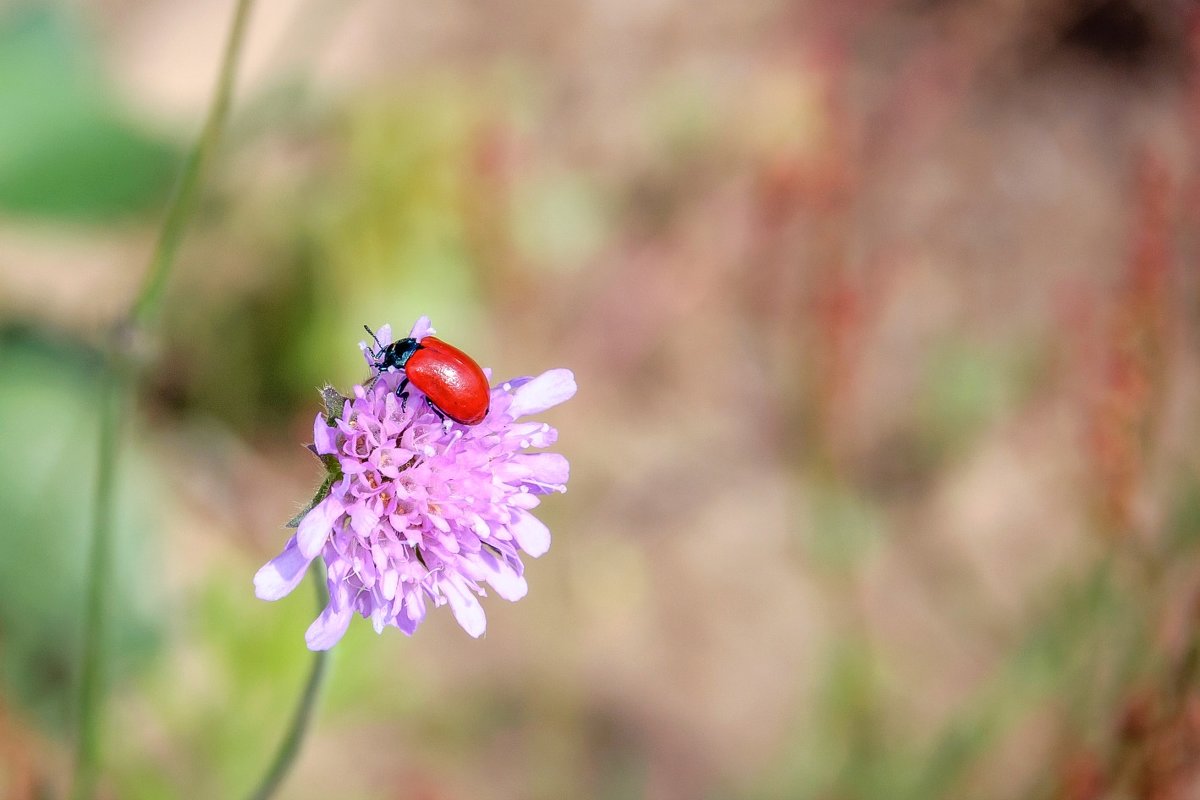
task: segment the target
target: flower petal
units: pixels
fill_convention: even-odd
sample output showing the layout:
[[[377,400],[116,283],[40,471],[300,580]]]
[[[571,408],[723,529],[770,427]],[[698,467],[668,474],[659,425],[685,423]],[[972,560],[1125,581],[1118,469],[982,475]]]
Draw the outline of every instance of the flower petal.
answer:
[[[353,609],[349,606],[337,608],[334,602],[330,602],[316,620],[311,624],[306,633],[305,637],[308,648],[315,651],[329,649],[339,642],[345,633],[353,614]]]
[[[571,370],[559,368],[550,370],[517,387],[513,393],[514,398],[508,412],[513,419],[543,411],[570,399],[576,392],[577,387]]]
[[[289,594],[298,584],[306,573],[313,558],[300,554],[295,535],[288,542],[281,554],[262,567],[254,576],[255,594],[260,599],[271,601],[277,600]]]
[[[386,346],[392,341],[392,333],[390,324],[385,324],[376,331],[374,340],[370,343],[363,341],[359,341],[359,346],[369,367],[374,368],[375,362],[370,353]]]
[[[343,514],[344,507],[341,501],[335,496],[331,494],[309,512],[300,523],[295,537],[300,553],[308,559],[314,558],[321,550],[327,540],[335,522]]]
[[[363,502],[359,501],[350,505],[348,509],[352,527],[356,534],[364,540],[368,539],[380,521],[380,517]]]
[[[526,487],[522,486],[522,491],[512,495],[508,499],[508,504],[513,507],[519,508],[530,509],[537,507],[541,501],[539,497],[534,493],[527,491]]]
[[[321,455],[334,454],[338,453],[337,436],[340,430],[335,426],[330,426],[326,422],[324,413],[318,413],[314,422],[314,447],[316,452]]]
[[[404,597],[403,608],[395,614],[394,623],[399,629],[407,635],[411,636],[424,619],[426,612],[425,604],[419,593],[414,592],[406,595],[398,595]]]
[[[395,598],[399,580],[399,572],[393,568],[388,570],[381,570],[382,577],[381,586],[381,591],[384,598],[389,601]]]
[[[451,579],[440,582],[440,586],[450,605],[457,622],[470,636],[477,638],[485,632],[486,626],[486,615],[476,596],[457,581]]]
[[[502,598],[511,601],[518,601],[528,593],[528,585],[525,579],[508,563],[496,558],[492,553],[485,550],[480,555],[478,563],[482,568],[482,577],[496,592]]]
[[[534,479],[537,483],[558,485],[565,484],[569,481],[569,462],[563,455],[556,453],[537,453],[518,457],[520,461],[532,470]]]
[[[409,334],[410,338],[418,339],[419,340],[429,335],[433,335],[435,331],[431,325],[429,317],[422,315],[413,326]]]
[[[569,463],[564,456],[554,453],[536,453],[515,455],[511,460],[494,468],[494,473],[507,483],[525,487],[530,491],[542,494],[553,492],[564,492],[569,478]]]
[[[383,605],[376,605],[372,610],[370,614],[371,621],[376,634],[382,633],[386,623],[386,613],[387,607]]]
[[[550,546],[551,538],[549,529],[542,522],[532,515],[523,511],[516,511],[513,515],[513,520],[508,527],[517,544],[529,555],[536,558],[547,552]]]

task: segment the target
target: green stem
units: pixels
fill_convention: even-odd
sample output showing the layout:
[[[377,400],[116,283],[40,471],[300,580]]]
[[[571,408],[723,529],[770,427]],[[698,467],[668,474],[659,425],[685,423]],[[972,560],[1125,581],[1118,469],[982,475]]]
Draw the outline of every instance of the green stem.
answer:
[[[130,321],[136,325],[143,325],[150,321],[157,309],[186,225],[195,207],[199,186],[220,138],[231,102],[233,86],[252,0],[239,0],[224,51],[217,85],[200,138],[190,153],[171,199],[142,289],[130,313]]]
[[[127,390],[123,377],[114,367],[104,371],[99,392],[100,432],[94,502],[91,521],[92,543],[86,591],[87,600],[83,667],[80,686],[80,708],[76,768],[73,796],[81,800],[93,796],[98,771],[100,740],[100,707],[106,680],[105,652],[110,589],[109,574],[111,570],[114,488],[121,424],[125,414]]]
[[[286,734],[270,767],[257,788],[250,796],[251,800],[268,800],[278,789],[294,761],[308,727],[327,669],[329,651],[316,651],[314,655],[308,679]],[[323,610],[328,601],[326,578],[318,560],[311,569],[316,591],[318,613]]]
[[[239,0],[223,55],[220,74],[201,135],[189,155],[169,203],[141,290],[107,344],[100,396],[100,434],[92,510],[90,549],[86,579],[87,599],[77,722],[77,750],[71,794],[77,800],[87,800],[94,795],[99,772],[103,703],[106,679],[106,647],[111,586],[113,511],[121,428],[126,417],[135,377],[128,350],[138,334],[151,325],[204,176],[215,151],[231,101],[233,85],[252,0]]]

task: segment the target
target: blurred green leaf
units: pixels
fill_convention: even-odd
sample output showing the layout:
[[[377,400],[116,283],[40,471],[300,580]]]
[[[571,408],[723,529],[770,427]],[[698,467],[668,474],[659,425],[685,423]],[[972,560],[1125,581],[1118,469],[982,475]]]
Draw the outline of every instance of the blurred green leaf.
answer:
[[[0,209],[31,215],[62,218],[104,220],[146,210],[158,204],[167,191],[179,153],[171,145],[136,128],[118,108],[80,29],[71,22],[59,4],[33,4],[16,7],[0,18],[0,162]]]
[[[1083,742],[1090,736],[1107,734],[1104,715],[1135,673],[1140,671],[1150,650],[1134,602],[1115,585],[1110,562],[1099,562],[1084,574],[1053,581],[1044,603],[1001,667],[938,734],[915,775],[895,796],[917,799],[959,796],[971,768],[1033,712],[1044,711],[1048,702],[1064,708],[1077,727],[1070,732]],[[1133,656],[1131,664],[1120,662]]]
[[[185,761],[149,760],[138,748],[145,741],[134,736],[113,742],[109,769],[119,797],[140,800],[182,797],[239,797],[253,787],[282,736],[313,654],[304,647],[303,632],[315,614],[311,591],[299,590],[275,604],[257,602],[247,589],[252,567],[239,561],[211,574],[184,599],[175,619],[173,648],[140,680],[138,688],[166,740],[190,755]]]
[[[539,265],[560,270],[578,269],[597,253],[608,235],[608,226],[601,197],[597,187],[583,175],[562,171],[542,174],[518,183],[513,210],[514,236],[522,251]]]
[[[88,351],[50,344],[19,332],[0,333],[0,450],[11,456],[0,461],[0,512],[5,556],[0,559],[0,677],[13,697],[55,728],[67,720],[75,698],[74,683],[84,605],[82,590],[95,457],[97,421],[92,401],[97,376]],[[118,679],[154,654],[158,642],[154,559],[150,537],[150,500],[155,494],[152,475],[133,448],[126,448],[117,512],[112,636],[109,642]]]
[[[1013,355],[968,342],[954,341],[943,345],[933,356],[917,406],[921,431],[927,448],[932,456],[941,457],[959,452],[968,444],[1007,406],[1012,403],[1017,392],[1018,365]]]
[[[1173,495],[1173,506],[1170,511],[1165,528],[1164,545],[1172,555],[1181,555],[1193,549],[1200,541],[1200,477],[1194,471],[1189,471],[1178,479],[1178,486]]]
[[[284,250],[262,252],[261,258],[283,266],[265,273],[260,284],[245,291],[232,292],[220,289],[211,293],[183,280],[168,290],[166,322],[168,353],[150,377],[159,395],[181,412],[216,418],[235,429],[262,433],[287,423],[299,408],[307,415],[320,406],[320,398],[314,395],[314,387],[326,377],[322,372],[326,365],[304,363],[299,348],[312,317],[314,304],[311,266],[301,253]],[[363,364],[351,340],[347,362]]]
[[[814,481],[811,487],[811,513],[802,533],[802,542],[807,556],[813,563],[835,571],[852,570],[879,539],[885,529],[885,521],[880,511],[867,495],[844,483],[834,480]]]

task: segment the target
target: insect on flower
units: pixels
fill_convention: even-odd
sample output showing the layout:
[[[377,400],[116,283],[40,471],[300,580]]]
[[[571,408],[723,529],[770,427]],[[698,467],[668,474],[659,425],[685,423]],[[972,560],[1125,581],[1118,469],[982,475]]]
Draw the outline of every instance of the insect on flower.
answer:
[[[550,530],[532,513],[546,494],[565,492],[570,468],[563,455],[542,451],[558,438],[554,427],[528,418],[571,398],[577,389],[570,369],[551,369],[535,377],[516,378],[488,388],[486,373],[459,351],[431,337],[428,319],[421,317],[406,338],[392,345],[390,326],[381,327],[372,347],[359,344],[372,374],[346,398],[327,386],[324,411],[315,415],[312,450],[326,467],[325,481],[311,503],[289,525],[297,528],[279,555],[260,569],[253,580],[257,597],[274,601],[292,592],[318,557],[326,564],[329,604],[307,631],[306,642],[312,650],[328,649],[341,639],[355,613],[369,619],[377,632],[392,626],[411,636],[430,608],[448,604],[461,627],[473,637],[484,634],[487,619],[479,599],[488,590],[511,602],[527,594],[523,557],[541,557],[550,548]],[[465,389],[442,375],[465,376]]]
[[[370,327],[363,325],[376,344],[376,349],[368,351],[375,370],[379,373],[403,369],[405,376],[397,389],[398,396],[408,398],[404,390],[410,382],[424,393],[435,410],[461,424],[477,425],[486,417],[490,406],[490,388],[483,370],[472,358],[462,351],[433,336],[426,336],[419,340],[410,336],[383,346]]]

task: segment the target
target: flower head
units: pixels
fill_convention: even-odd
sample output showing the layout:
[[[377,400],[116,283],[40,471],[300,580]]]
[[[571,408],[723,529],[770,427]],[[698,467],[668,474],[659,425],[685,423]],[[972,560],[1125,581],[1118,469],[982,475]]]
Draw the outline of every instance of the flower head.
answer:
[[[254,579],[257,597],[274,601],[292,592],[317,556],[326,562],[330,602],[305,635],[310,649],[330,648],[342,638],[354,613],[370,619],[378,633],[391,624],[411,636],[425,616],[428,606],[449,605],[462,629],[476,638],[484,632],[487,618],[478,599],[489,585],[498,596],[514,602],[527,594],[521,553],[537,558],[550,547],[550,530],[531,513],[543,494],[566,491],[568,461],[560,454],[528,451],[553,444],[558,434],[547,424],[522,420],[570,398],[577,388],[570,370],[554,369],[539,376],[508,381],[491,390],[491,410],[479,425],[465,426],[439,417],[416,387],[406,387],[407,399],[397,395],[400,372],[376,373],[368,345],[361,346],[374,374],[365,386],[358,384],[332,413],[320,413],[315,420],[313,450],[326,464],[330,475],[281,554],[260,569]],[[417,340],[433,332],[423,316],[409,334]],[[391,342],[390,325],[377,332],[381,345]]]

